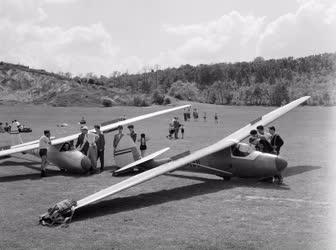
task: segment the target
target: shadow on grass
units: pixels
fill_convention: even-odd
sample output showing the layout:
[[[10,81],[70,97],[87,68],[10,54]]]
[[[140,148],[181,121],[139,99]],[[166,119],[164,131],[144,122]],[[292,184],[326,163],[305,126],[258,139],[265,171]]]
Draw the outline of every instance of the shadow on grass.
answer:
[[[283,175],[284,177],[288,177],[300,174],[311,171],[323,168],[319,166],[301,165],[299,166],[295,166],[286,168],[284,171]]]
[[[163,190],[155,192],[142,194],[135,196],[105,200],[78,209],[75,214],[73,220],[78,221],[84,220],[95,217],[105,216],[109,214],[115,214],[121,212],[142,208],[165,203],[167,202],[181,200],[193,197],[225,190],[229,190],[238,187],[246,186],[248,187],[272,189],[283,190],[288,190],[289,188],[285,186],[279,186],[272,184],[256,182],[255,180],[235,179],[227,182],[220,179],[212,179],[204,177],[190,176],[182,175],[173,173],[175,174],[166,174],[169,176],[180,178],[186,178],[194,180],[202,181],[204,182],[176,188],[168,190]]]

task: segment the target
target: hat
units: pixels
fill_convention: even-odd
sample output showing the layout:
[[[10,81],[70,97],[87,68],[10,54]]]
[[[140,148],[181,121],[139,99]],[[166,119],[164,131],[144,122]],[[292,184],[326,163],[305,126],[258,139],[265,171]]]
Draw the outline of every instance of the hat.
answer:
[[[88,127],[87,126],[83,126],[82,125],[81,130],[88,130]]]
[[[129,128],[134,128],[134,125],[129,125],[128,128],[131,129]]]
[[[275,128],[276,127],[272,126],[268,128],[271,130],[274,130],[275,132]]]

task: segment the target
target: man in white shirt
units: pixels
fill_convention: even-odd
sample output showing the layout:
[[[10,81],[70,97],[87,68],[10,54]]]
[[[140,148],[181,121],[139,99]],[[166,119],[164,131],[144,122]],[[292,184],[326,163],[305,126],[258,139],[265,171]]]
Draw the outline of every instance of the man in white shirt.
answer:
[[[50,135],[50,131],[45,129],[44,134],[39,140],[39,154],[42,160],[41,165],[41,177],[46,177],[47,156],[47,152],[49,147],[51,144]]]

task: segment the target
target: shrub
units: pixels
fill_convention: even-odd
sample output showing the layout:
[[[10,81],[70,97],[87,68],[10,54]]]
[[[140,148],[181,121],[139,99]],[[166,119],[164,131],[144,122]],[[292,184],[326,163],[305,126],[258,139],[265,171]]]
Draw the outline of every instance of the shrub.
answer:
[[[164,100],[164,105],[172,104],[171,103],[171,99],[168,97],[167,96]]]
[[[152,98],[152,103],[156,104],[161,105],[164,103],[164,95],[161,95],[157,90],[153,93]]]
[[[133,101],[133,105],[136,106],[140,107],[149,106],[149,105],[146,100],[146,99],[140,96],[134,96]]]
[[[172,84],[168,92],[169,95],[181,100],[198,101],[200,100],[200,96],[199,89],[197,88],[195,83],[185,82],[178,80]]]
[[[114,102],[113,101],[111,98],[107,97],[104,97],[100,100],[102,100],[102,105],[105,107],[112,107]]]

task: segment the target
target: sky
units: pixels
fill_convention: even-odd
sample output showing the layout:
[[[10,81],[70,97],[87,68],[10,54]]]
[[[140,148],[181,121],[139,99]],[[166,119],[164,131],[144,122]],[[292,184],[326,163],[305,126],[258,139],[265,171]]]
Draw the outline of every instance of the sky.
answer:
[[[55,72],[69,72],[75,75],[84,75],[90,73],[109,76],[115,71],[135,73],[157,68],[177,67],[184,64],[198,65],[225,62],[251,61],[260,55],[266,59],[292,56],[299,57],[328,52],[336,52],[336,1],[332,0],[223,0],[0,0],[0,61],[23,64],[35,68],[40,68]]]

